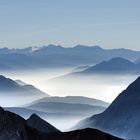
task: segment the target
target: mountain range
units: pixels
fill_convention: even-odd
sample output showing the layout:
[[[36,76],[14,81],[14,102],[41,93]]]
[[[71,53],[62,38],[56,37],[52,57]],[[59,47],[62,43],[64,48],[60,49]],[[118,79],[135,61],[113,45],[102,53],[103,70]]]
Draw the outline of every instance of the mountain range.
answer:
[[[97,106],[108,107],[109,105],[109,103],[96,99],[86,97],[78,96],[69,96],[63,97],[55,96],[51,96],[49,97],[45,97],[37,100],[31,103],[30,105],[43,102],[49,103],[48,102],[66,103],[79,104],[84,104],[93,106]]]
[[[118,74],[122,75],[121,74],[125,75],[123,74],[129,74],[138,75],[140,72],[140,63],[136,63],[120,57],[115,57],[111,59],[105,61],[105,60],[92,66],[87,66],[89,67],[82,69],[77,70],[79,69],[77,69],[70,73],[56,77],[57,78],[50,79],[50,81],[64,80],[70,78],[74,79],[79,78],[82,76],[88,76],[94,74],[92,75],[98,74],[111,75],[116,74],[114,75]]]
[[[26,120],[19,116],[11,112],[7,111],[6,111],[2,108],[0,108],[0,139],[3,140],[47,140],[45,139],[50,140],[84,140],[88,139],[105,140],[121,140],[120,138],[114,137],[106,133],[104,133],[98,130],[92,129],[87,129],[79,130],[71,132],[61,132],[57,129],[47,122],[46,122],[36,115],[34,114],[27,120]]]
[[[39,48],[32,48],[32,47],[20,49],[15,49],[1,48],[0,51],[0,69],[3,70],[16,70],[35,69],[41,68],[60,67],[67,67],[85,65],[90,64],[94,65],[93,64],[101,62],[101,61],[110,59],[114,57],[121,57],[127,59],[131,61],[135,61],[140,58],[140,52],[138,51],[129,50],[121,48],[122,49],[104,49],[98,46],[94,46],[78,45],[72,48],[65,48],[61,46],[53,45],[49,45],[47,46],[43,46]]]
[[[109,105],[110,104],[103,101],[95,99],[85,97],[75,96],[68,96],[66,97],[46,97],[33,102],[32,103],[25,106],[24,106],[25,108],[33,110],[42,112],[51,113],[55,114],[56,115],[52,118],[56,118],[57,115],[57,119],[74,118],[79,118],[79,120],[85,117],[90,116],[93,114],[97,114],[103,112]]]
[[[7,78],[1,75],[0,78],[0,95],[1,99],[0,100],[0,104],[4,106],[8,110],[20,115],[25,118],[28,118],[31,114],[35,113],[40,116],[44,119],[54,124],[54,120],[60,123],[55,125],[58,126],[58,125],[62,128],[61,124],[63,124],[66,119],[70,121],[71,121],[71,125],[66,128],[70,127],[80,120],[93,114],[101,113],[102,112],[106,109],[109,104],[105,102],[98,100],[85,97],[72,96],[64,97],[52,97],[36,88],[34,86],[26,84],[26,83],[20,80],[13,80],[9,78]],[[7,102],[4,102],[6,98]],[[20,102],[18,103],[15,102]]]
[[[28,100],[33,99],[30,101],[36,100],[43,97],[48,97],[49,95],[38,89],[32,85],[27,85],[29,84],[22,85],[15,81],[9,78],[7,78],[2,75],[0,75],[0,94],[1,98],[7,98],[7,101],[9,98],[10,102],[15,102],[16,99],[21,99],[21,104],[23,100]]]
[[[71,127],[77,123],[79,121],[89,116],[103,112],[109,105],[108,103],[98,100],[90,98],[74,96],[70,96],[66,97],[46,97],[35,101],[29,104],[25,105],[21,107],[6,107],[5,109],[15,113],[25,118],[27,118],[32,114],[34,113],[51,123],[61,130],[65,130]],[[70,124],[69,122],[66,128],[66,126],[62,126],[68,121],[72,122]]]
[[[135,63],[123,58],[118,57],[116,58],[112,58],[111,60],[105,61],[102,62],[97,64],[94,66],[92,66],[81,72],[81,73],[85,74],[83,73],[116,73],[114,74],[119,73],[140,73],[140,63]]]
[[[37,103],[26,107],[26,108],[38,111],[45,112],[53,113],[57,113],[61,115],[61,117],[65,118],[66,116],[73,117],[77,116],[81,117],[90,116],[90,115],[99,113],[103,112],[106,108],[101,106],[93,106],[84,104],[80,104],[76,103],[78,104],[69,103],[53,102],[39,102],[41,103]]]
[[[104,111],[109,105],[110,104],[103,101],[95,99],[79,96],[75,96],[59,97],[55,97],[49,96],[51,97],[47,97],[39,99],[28,104],[24,105],[21,107],[6,107],[5,109],[20,115],[21,116],[25,118],[28,118],[31,114],[35,113],[40,116],[44,118],[47,116],[47,118],[54,118],[54,116],[59,119],[60,118],[65,117],[69,118],[74,117],[78,117],[78,116],[82,117],[82,118],[90,115],[99,113]],[[69,112],[66,111],[69,110]]]
[[[140,90],[140,77],[139,77],[123,91],[119,95],[106,110],[102,113],[97,115],[93,115],[93,116],[82,121],[78,123],[76,127],[75,128],[92,128],[96,128],[108,133],[122,137],[128,139],[132,139],[139,140],[140,138],[139,132],[140,130],[140,119],[139,121],[140,113],[140,94],[139,96]]]
[[[10,96],[14,96],[12,95],[17,94],[17,96],[23,95],[28,96],[39,96],[41,97],[50,96],[48,95],[42,91],[36,88],[32,85],[25,84],[25,85],[18,84],[17,82],[9,78],[4,77],[3,75],[0,75],[0,94],[8,94]]]

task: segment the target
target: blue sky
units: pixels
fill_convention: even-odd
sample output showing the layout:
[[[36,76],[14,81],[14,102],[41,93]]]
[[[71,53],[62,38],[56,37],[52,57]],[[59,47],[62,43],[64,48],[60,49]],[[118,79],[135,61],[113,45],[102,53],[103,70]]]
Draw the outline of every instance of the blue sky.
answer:
[[[139,35],[140,37],[140,0],[0,0],[0,47],[21,48],[31,46],[40,46],[50,44],[58,44],[67,47],[73,46],[78,44],[95,45],[99,45],[105,48],[123,48],[121,47],[132,49],[139,50],[140,42]]]

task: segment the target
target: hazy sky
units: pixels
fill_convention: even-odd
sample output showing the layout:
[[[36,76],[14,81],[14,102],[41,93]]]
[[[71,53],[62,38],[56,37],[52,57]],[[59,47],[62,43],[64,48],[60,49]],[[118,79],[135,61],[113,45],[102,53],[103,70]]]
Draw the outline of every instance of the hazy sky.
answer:
[[[50,44],[59,44],[68,47],[78,44],[94,45],[96,44],[101,46],[105,48],[118,48],[122,47],[139,50],[140,44],[140,0],[0,0],[0,47],[19,47],[38,46]]]

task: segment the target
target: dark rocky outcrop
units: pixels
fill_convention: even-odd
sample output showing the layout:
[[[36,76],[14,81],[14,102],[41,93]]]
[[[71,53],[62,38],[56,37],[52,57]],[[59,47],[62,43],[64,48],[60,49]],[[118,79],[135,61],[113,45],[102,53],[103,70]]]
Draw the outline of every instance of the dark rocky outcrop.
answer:
[[[88,140],[92,139],[97,140],[121,140],[121,139],[114,137],[110,135],[94,129],[88,129],[78,130],[71,132],[67,132],[65,133],[59,132],[56,128],[54,129],[58,131],[57,132],[54,132],[53,127],[49,125],[50,124],[42,120],[38,116],[34,115],[33,114],[28,121],[25,120],[21,117],[15,114],[8,111],[6,111],[2,108],[0,108],[0,140]],[[45,131],[49,130],[49,133],[45,133],[41,132],[43,129],[47,129]],[[38,121],[37,125],[33,125],[34,121],[35,121]],[[30,124],[28,123],[30,122],[29,120],[33,120],[33,121],[32,123]],[[37,126],[40,124],[41,124],[41,126]],[[47,125],[47,126],[44,125],[48,124]],[[34,128],[32,127],[35,126]],[[39,129],[40,131],[38,131]],[[48,126],[48,129],[47,127]]]
[[[60,131],[47,122],[45,121],[35,114],[32,114],[28,120],[27,118],[27,122],[28,126],[31,126],[29,127],[34,128],[41,132],[47,133],[51,133],[60,132]]]

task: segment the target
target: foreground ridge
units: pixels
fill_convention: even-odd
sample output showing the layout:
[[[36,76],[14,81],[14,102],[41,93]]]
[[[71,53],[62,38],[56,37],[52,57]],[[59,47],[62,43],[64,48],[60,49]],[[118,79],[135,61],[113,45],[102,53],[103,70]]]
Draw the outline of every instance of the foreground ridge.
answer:
[[[27,120],[34,119],[34,124],[36,119],[37,122],[38,120],[37,124],[43,123],[45,124],[42,124],[44,129],[47,129],[43,132],[39,131],[40,129],[40,125],[38,129],[38,126],[34,127],[34,128],[32,127],[36,125],[28,125],[29,122],[28,122],[20,116],[8,111],[5,111],[1,106],[0,109],[0,140],[59,140],[87,140],[91,139],[98,140],[122,140],[122,139],[112,136],[108,134],[95,129],[90,129],[90,128],[68,132],[61,132],[57,129],[52,126],[48,123],[41,119],[41,118],[34,114]],[[51,126],[51,130],[50,128]],[[48,130],[50,131],[47,131]]]

